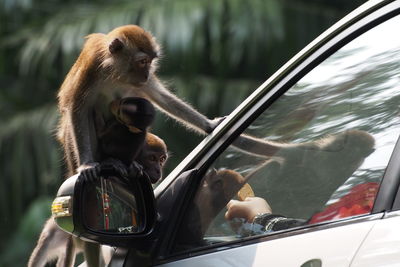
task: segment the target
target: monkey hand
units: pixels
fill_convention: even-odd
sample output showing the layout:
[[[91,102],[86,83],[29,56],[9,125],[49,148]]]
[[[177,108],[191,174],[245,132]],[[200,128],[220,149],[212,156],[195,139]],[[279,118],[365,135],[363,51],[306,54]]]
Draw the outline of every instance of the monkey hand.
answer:
[[[93,163],[84,164],[80,166],[79,167],[77,170],[84,178],[87,181],[92,182],[94,181],[99,177],[100,167],[99,163],[95,162],[91,162]]]
[[[218,117],[213,119],[214,120],[209,120],[209,125],[207,129],[206,130],[207,133],[211,133],[226,117],[226,116],[222,117]]]
[[[112,173],[116,172],[120,176],[124,178],[128,177],[128,169],[126,165],[121,161],[117,159],[113,158],[109,158],[101,162],[100,167],[102,173],[106,173],[108,172]]]
[[[143,176],[144,171],[143,170],[143,166],[137,162],[135,161],[133,161],[130,165],[128,169],[128,171],[129,177],[133,177],[132,178],[136,177]]]

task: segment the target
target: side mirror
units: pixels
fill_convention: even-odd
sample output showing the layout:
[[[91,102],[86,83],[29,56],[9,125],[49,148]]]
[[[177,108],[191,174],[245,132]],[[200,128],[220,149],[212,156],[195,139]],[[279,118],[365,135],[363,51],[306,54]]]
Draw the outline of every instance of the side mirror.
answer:
[[[78,174],[69,178],[62,184],[52,205],[52,214],[58,226],[65,231],[81,238],[87,239],[110,245],[121,246],[129,246],[132,237],[138,237],[146,235],[152,230],[156,219],[155,201],[152,187],[150,182],[145,176],[137,177],[131,177],[127,179],[119,177],[116,173],[102,174],[95,182],[89,182],[84,179],[82,175]]]

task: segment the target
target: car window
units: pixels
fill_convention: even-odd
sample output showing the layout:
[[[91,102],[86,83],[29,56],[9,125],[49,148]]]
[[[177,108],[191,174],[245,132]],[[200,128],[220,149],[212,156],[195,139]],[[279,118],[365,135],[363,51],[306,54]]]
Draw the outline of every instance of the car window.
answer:
[[[400,19],[393,18],[358,37],[334,53],[302,78],[291,88],[262,113],[215,161],[205,174],[193,201],[179,229],[175,246],[175,252],[258,235],[266,235],[279,231],[285,231],[295,227],[311,227],[313,224],[369,214],[372,209],[377,191],[400,132],[399,108],[400,98],[400,39],[396,34]],[[242,218],[225,219],[227,202],[233,200],[247,195],[263,198],[272,209],[262,222],[251,223]]]

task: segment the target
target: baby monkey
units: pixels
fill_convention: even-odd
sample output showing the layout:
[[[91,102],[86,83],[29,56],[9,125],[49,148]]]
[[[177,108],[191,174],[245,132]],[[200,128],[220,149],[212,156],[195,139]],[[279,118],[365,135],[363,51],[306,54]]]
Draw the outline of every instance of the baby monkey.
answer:
[[[110,120],[106,122],[98,137],[99,141],[101,167],[108,163],[122,175],[125,176],[129,173],[133,176],[140,174],[148,176],[152,183],[156,183],[162,176],[162,170],[168,157],[167,147],[164,141],[157,136],[148,132],[148,128],[154,119],[154,108],[150,102],[143,98],[133,97],[129,97],[118,100],[114,100],[110,105],[110,112],[114,115]]]

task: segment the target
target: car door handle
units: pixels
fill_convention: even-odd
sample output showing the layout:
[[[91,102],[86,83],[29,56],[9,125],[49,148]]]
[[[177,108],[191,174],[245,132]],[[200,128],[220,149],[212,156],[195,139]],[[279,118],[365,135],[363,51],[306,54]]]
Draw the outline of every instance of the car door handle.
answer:
[[[319,259],[312,259],[302,264],[300,267],[322,267],[322,261]]]

